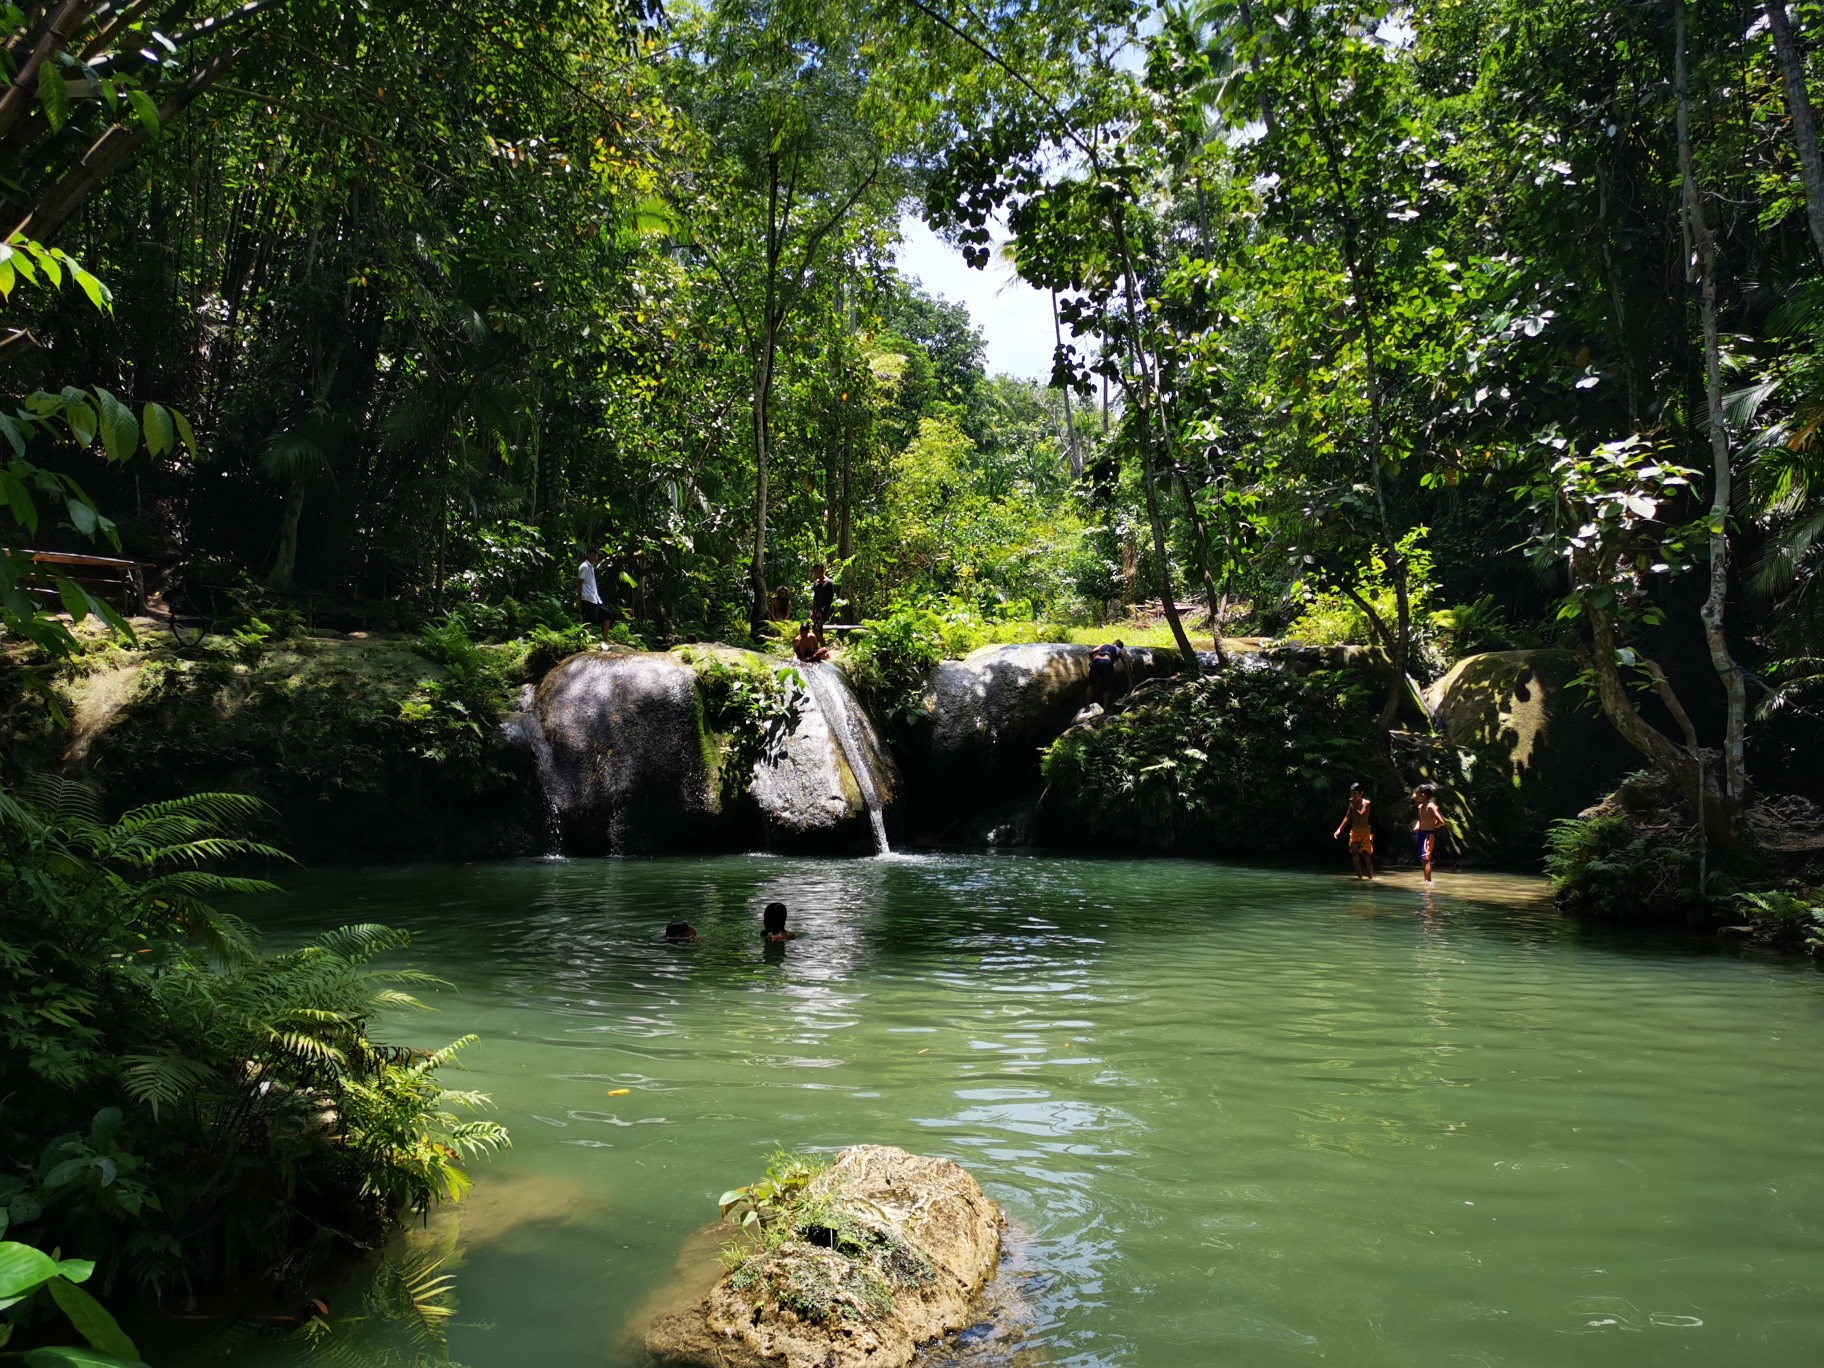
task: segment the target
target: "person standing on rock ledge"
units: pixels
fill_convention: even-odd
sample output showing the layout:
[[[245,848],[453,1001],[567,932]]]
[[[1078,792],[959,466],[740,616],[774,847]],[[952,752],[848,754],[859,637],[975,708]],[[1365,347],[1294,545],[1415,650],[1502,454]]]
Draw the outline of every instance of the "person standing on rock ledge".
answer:
[[[589,547],[577,570],[577,591],[580,614],[587,621],[597,625],[600,629],[605,644],[609,639],[609,620],[607,611],[601,599],[596,573],[596,568],[604,557],[600,547]]]
[[[819,633],[832,614],[836,587],[835,582],[828,577],[826,567],[823,563],[817,563],[812,586],[812,624]]]

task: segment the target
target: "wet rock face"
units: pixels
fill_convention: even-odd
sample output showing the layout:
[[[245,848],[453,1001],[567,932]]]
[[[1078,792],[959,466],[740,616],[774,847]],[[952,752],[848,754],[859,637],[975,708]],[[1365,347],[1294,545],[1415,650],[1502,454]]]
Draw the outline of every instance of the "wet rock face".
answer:
[[[972,1304],[997,1265],[1002,1225],[1001,1215],[970,1175],[952,1161],[915,1156],[891,1147],[857,1146],[843,1152],[831,1167],[812,1181],[794,1210],[817,1218],[800,1217],[794,1236],[725,1273],[702,1301],[658,1318],[646,1332],[646,1349],[659,1364],[728,1368],[756,1368],[762,1364],[799,1368],[904,1368],[920,1348],[975,1323]]]
[[[710,782],[695,673],[689,665],[667,654],[630,653],[573,655],[550,672],[537,690],[531,710],[549,745],[549,771],[544,778],[561,825],[564,850],[577,854],[634,853],[691,847],[705,839],[716,818],[716,799]]]
[[[890,805],[898,786],[897,774],[841,671],[817,665],[819,690],[788,683],[789,711],[742,785],[732,785],[716,773],[716,746],[704,716],[696,668],[681,653],[620,652],[575,655],[550,671],[525,710],[536,736],[516,725],[518,742],[535,754],[541,788],[564,852],[582,855],[764,846],[795,851],[839,851],[872,846],[863,794],[834,729],[845,724],[879,802]],[[782,661],[718,645],[690,649],[741,668],[777,669]],[[826,698],[843,716],[826,716]]]

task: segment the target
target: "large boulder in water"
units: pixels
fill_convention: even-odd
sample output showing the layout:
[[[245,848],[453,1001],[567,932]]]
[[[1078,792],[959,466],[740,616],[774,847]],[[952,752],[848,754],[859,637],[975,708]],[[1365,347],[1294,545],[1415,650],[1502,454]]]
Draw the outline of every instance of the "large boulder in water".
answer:
[[[927,681],[922,707],[930,725],[922,740],[927,778],[947,809],[994,801],[1038,789],[1040,753],[1067,728],[1086,703],[1091,647],[1076,644],[1034,643],[982,647],[962,659],[940,662]],[[1136,684],[1178,668],[1176,651],[1135,648],[1129,650],[1131,682]]]
[[[782,661],[724,646],[698,646],[672,653],[618,652],[574,655],[551,671],[533,695],[524,724],[514,729],[535,752],[544,799],[552,811],[563,850],[577,854],[628,853],[763,846],[799,851],[871,848],[869,796],[884,810],[898,790],[898,776],[841,671],[827,664],[798,668],[799,682],[784,679],[786,708],[757,750],[729,745],[707,714],[699,672],[717,663],[740,670],[779,672]],[[731,756],[747,769],[739,775],[728,771]]]
[[[640,652],[584,653],[565,660],[544,677],[530,708],[549,749],[541,759],[541,779],[560,823],[564,850],[579,854],[634,853],[691,848],[709,842],[720,812],[694,669],[673,655]]]
[[[869,801],[884,813],[892,804],[899,786],[898,773],[843,671],[832,663],[786,665],[777,659],[755,652],[719,646],[680,648],[687,658],[700,660],[708,656],[740,669],[783,673],[786,713],[771,733],[742,786],[763,827],[762,838],[770,848],[803,851],[839,850],[872,845]]]
[[[1583,668],[1576,654],[1560,648],[1486,653],[1465,658],[1427,690],[1427,700],[1451,746],[1469,757],[1465,787],[1483,813],[1483,825],[1503,827],[1509,838],[1490,845],[1517,847],[1511,854],[1536,853],[1538,838],[1550,820],[1572,816],[1613,789],[1622,777],[1643,762],[1596,709],[1587,691],[1571,687]]]
[[[1002,1226],[1001,1215],[970,1174],[950,1160],[915,1156],[896,1148],[867,1145],[846,1149],[778,1219],[789,1221],[783,1241],[755,1246],[749,1257],[723,1275],[701,1301],[656,1319],[645,1334],[646,1349],[659,1364],[714,1368],[905,1368],[920,1347],[974,1324],[972,1304],[996,1267]]]

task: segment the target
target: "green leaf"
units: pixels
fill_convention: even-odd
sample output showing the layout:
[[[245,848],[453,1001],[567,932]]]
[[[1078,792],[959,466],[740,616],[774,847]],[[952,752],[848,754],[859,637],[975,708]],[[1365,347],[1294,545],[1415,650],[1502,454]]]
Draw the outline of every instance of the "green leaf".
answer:
[[[72,261],[69,263],[72,276],[94,307],[103,312],[112,312],[111,294],[105,285],[93,275]]]
[[[144,91],[129,88],[125,93],[135,115],[148,136],[155,141],[161,136],[163,127],[157,105]]]
[[[162,457],[174,449],[176,442],[176,432],[170,412],[162,405],[154,402],[148,402],[143,406],[141,423],[148,454],[155,458]]]
[[[77,443],[85,447],[92,443],[97,433],[99,420],[96,412],[89,402],[89,395],[74,386],[66,387],[62,394],[62,406],[65,418]]]
[[[113,1317],[95,1298],[67,1278],[60,1276],[49,1283],[50,1295],[76,1328],[94,1349],[129,1360],[139,1359],[138,1349]]]
[[[10,1306],[60,1274],[58,1263],[41,1251],[27,1245],[15,1242],[0,1242],[0,1307]]]
[[[61,603],[74,621],[80,621],[90,614],[92,600],[83,588],[67,578],[59,577],[55,582]],[[72,1159],[55,1166],[45,1178],[44,1187],[49,1188],[71,1180],[76,1172],[87,1165],[87,1159]]]
[[[97,515],[94,508],[81,500],[71,499],[65,504],[72,522],[78,532],[87,537],[93,537],[97,527]]]
[[[198,454],[196,438],[190,423],[181,411],[171,411],[170,415],[175,425],[179,437],[192,459],[196,459]]]
[[[23,456],[25,452],[25,434],[20,424],[12,415],[0,411],[0,435],[4,436],[16,455]]]
[[[105,450],[109,459],[115,462],[124,461],[138,450],[140,438],[139,426],[130,409],[105,388],[97,386],[94,391],[100,406],[100,430]]]
[[[24,1368],[147,1368],[141,1360],[125,1359],[98,1350],[67,1347],[47,1347],[33,1350],[24,1356]]]
[[[44,61],[39,68],[36,82],[39,101],[44,110],[47,122],[53,132],[61,131],[68,122],[70,114],[70,101],[60,65],[51,61]]]

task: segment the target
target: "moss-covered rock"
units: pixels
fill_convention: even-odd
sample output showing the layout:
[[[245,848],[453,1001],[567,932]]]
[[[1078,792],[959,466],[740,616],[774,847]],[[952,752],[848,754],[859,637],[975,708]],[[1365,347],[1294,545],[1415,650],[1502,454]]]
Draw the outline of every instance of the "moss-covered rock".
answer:
[[[1180,682],[1158,681],[1135,693],[1128,707],[1074,726],[1054,743],[1045,757],[1045,788],[1034,823],[1034,842],[1048,845],[1199,854],[1255,855],[1335,851],[1333,836],[1350,782],[1361,780],[1375,800],[1376,832],[1385,843],[1399,832],[1401,782],[1388,761],[1372,686],[1353,671],[1318,670],[1306,675],[1264,667]]]
[[[973,1323],[972,1303],[997,1266],[1002,1218],[971,1175],[951,1160],[916,1156],[892,1147],[865,1145],[846,1149],[829,1169],[815,1177],[763,1231],[762,1242],[719,1279],[706,1297],[654,1321],[644,1343],[656,1363],[697,1368],[761,1368],[769,1363],[801,1368],[905,1368],[919,1348]]]
[[[198,652],[116,652],[97,668],[81,670],[63,686],[73,714],[64,772],[92,783],[115,809],[207,789],[251,793],[271,805],[273,839],[301,856],[316,860],[470,856],[493,852],[517,810],[516,777],[496,719],[507,702],[509,680],[472,646],[463,659],[432,659],[418,640],[302,640],[256,647],[214,640]]]

